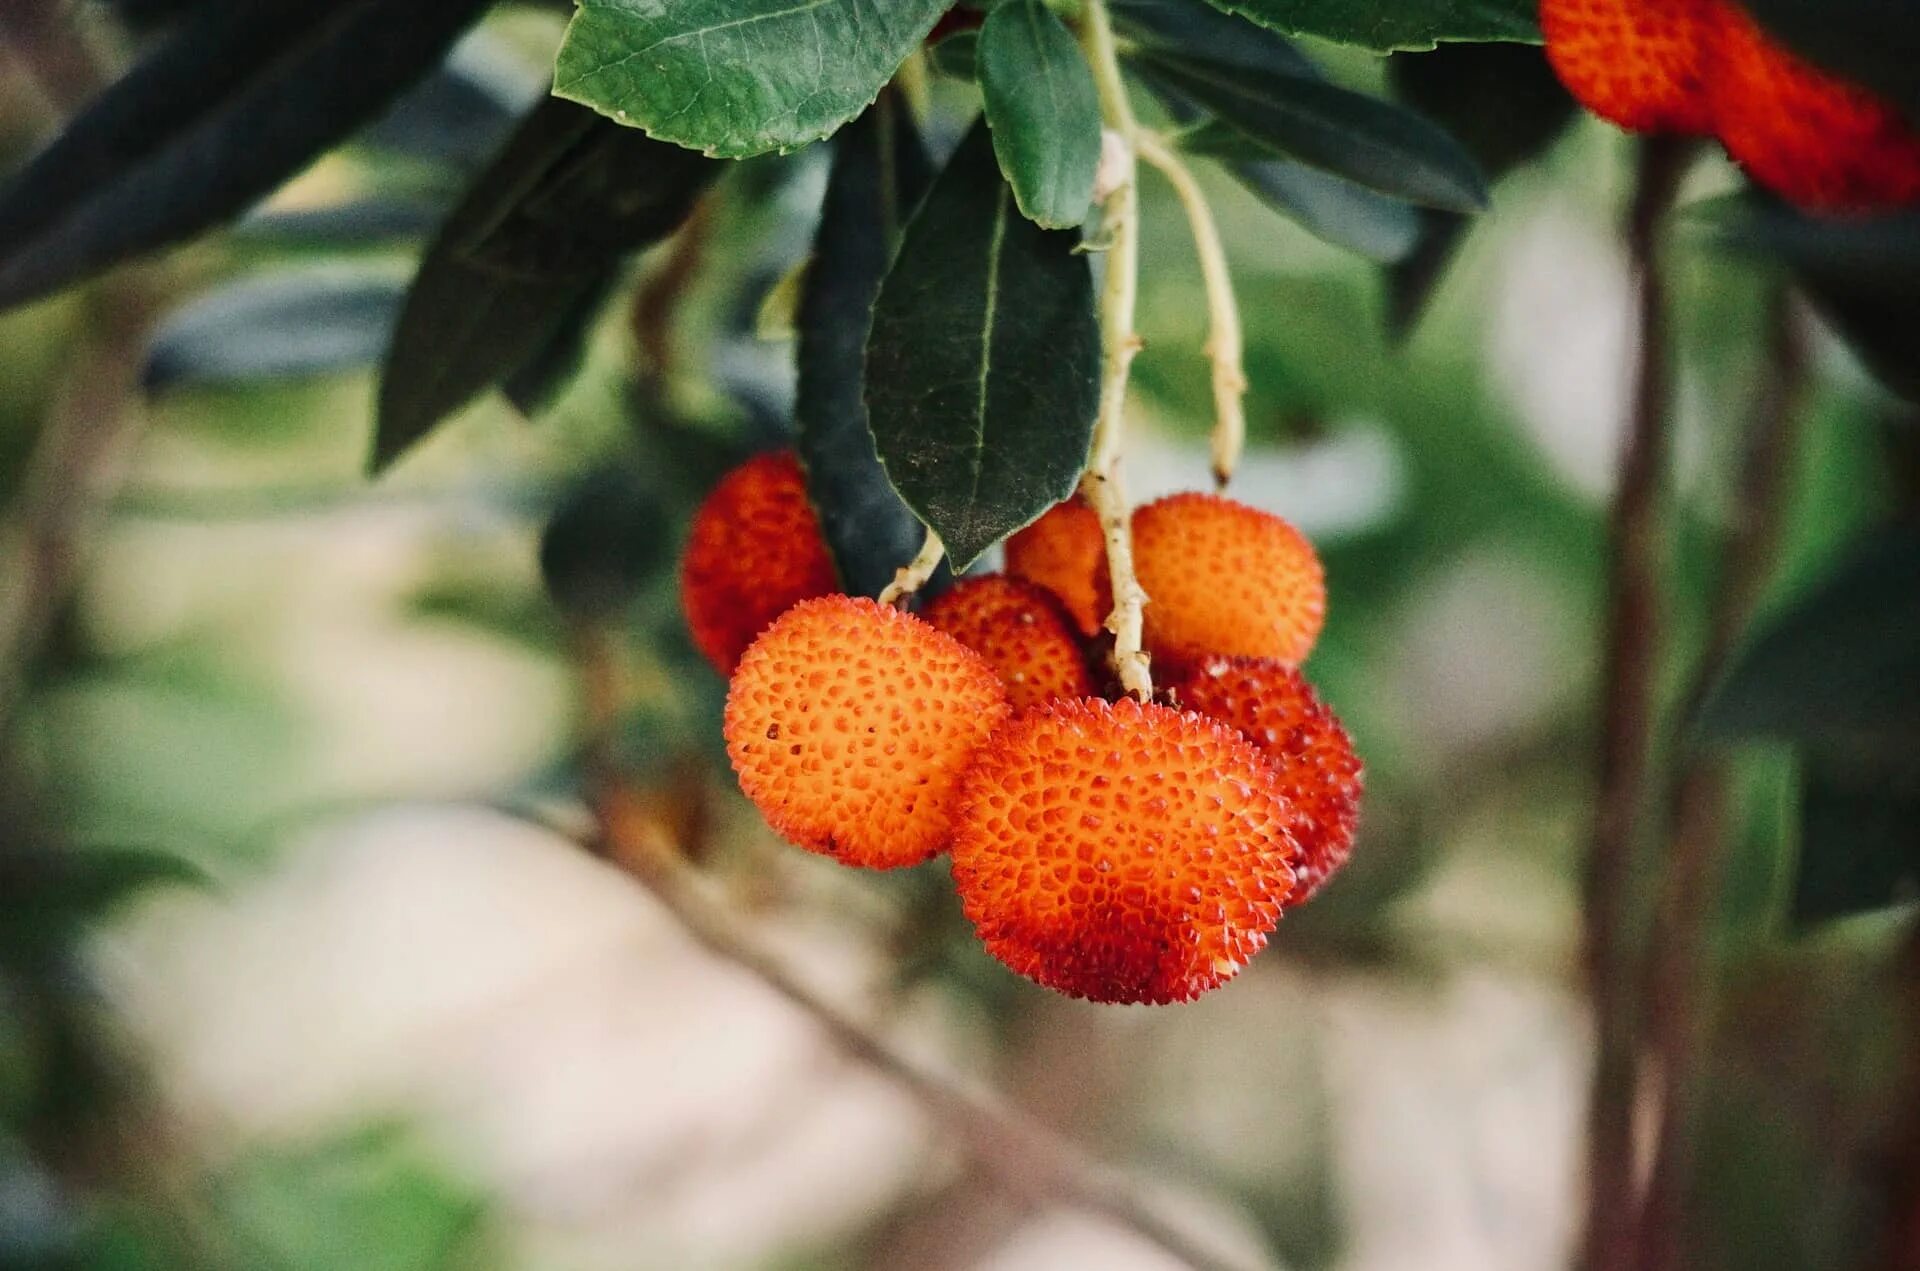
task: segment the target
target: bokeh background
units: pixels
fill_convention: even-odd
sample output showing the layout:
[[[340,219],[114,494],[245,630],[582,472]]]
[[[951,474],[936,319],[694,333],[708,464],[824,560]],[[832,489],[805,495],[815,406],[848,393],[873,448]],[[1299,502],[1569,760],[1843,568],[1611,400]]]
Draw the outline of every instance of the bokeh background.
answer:
[[[1308,670],[1352,729],[1369,771],[1362,837],[1351,869],[1228,988],[1183,1008],[1104,1008],[1054,997],[1006,974],[972,943],[941,866],[860,876],[778,844],[732,787],[717,738],[723,684],[689,649],[674,603],[672,564],[689,509],[728,462],[779,440],[792,395],[784,279],[804,257],[825,176],[821,153],[741,166],[681,238],[638,262],[531,423],[500,397],[475,405],[378,481],[365,478],[375,363],[424,234],[544,82],[560,17],[510,9],[465,42],[441,77],[230,232],[151,266],[0,318],[0,477],[11,500],[32,495],[36,441],[64,409],[131,411],[113,483],[87,495],[85,557],[12,726],[9,817],[102,869],[129,858],[180,878],[136,891],[76,874],[84,934],[37,935],[64,911],[0,901],[10,955],[0,1006],[0,1265],[418,1271],[440,1268],[1162,1268],[1169,1257],[1111,1222],[999,1184],[905,1094],[849,1057],[792,1005],[691,942],[641,887],[567,836],[583,741],[572,641],[540,581],[542,528],[582,488],[601,493],[642,590],[621,616],[619,658],[642,703],[620,726],[621,754],[682,815],[699,862],[741,926],[907,1051],[1090,1147],[1224,1244],[1300,1269],[1518,1271],[1565,1265],[1576,1242],[1591,1031],[1577,972],[1582,861],[1591,820],[1605,509],[1627,409],[1631,293],[1618,223],[1630,162],[1624,138],[1584,121],[1503,182],[1409,339],[1388,340],[1379,267],[1311,236],[1230,182],[1210,179],[1246,312],[1254,448],[1234,494],[1294,519],[1318,541],[1331,577],[1331,622]],[[1783,922],[1795,851],[1789,757],[1760,748],[1737,755],[1734,851],[1710,931],[1727,968],[1687,1226],[1698,1266],[1758,1270],[1853,1265],[1880,1201],[1869,1165],[1896,1093],[1887,972],[1904,920],[1877,916],[1801,931]],[[1672,598],[1681,652],[1701,634],[1707,547],[1729,514],[1732,459],[1769,349],[1779,281],[1680,217],[1673,230],[1679,441]],[[1770,607],[1813,580],[1884,501],[1886,400],[1809,315],[1791,308],[1812,359]],[[1143,331],[1129,470],[1138,497],[1207,485],[1204,301],[1178,207],[1149,177]],[[0,64],[0,154],[24,158],[56,121],[28,78]],[[930,132],[950,141],[969,106],[961,89],[936,88]],[[1734,188],[1732,171],[1709,158],[1688,179],[1689,204]],[[157,334],[124,334],[132,307],[157,314]],[[1332,56],[1338,74],[1365,83],[1379,67]],[[88,396],[120,372],[125,401]]]

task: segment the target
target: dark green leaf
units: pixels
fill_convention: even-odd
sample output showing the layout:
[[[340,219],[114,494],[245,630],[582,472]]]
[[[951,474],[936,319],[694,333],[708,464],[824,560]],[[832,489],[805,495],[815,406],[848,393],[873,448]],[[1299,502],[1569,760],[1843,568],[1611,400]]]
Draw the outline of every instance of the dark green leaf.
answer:
[[[976,79],[979,36],[977,31],[961,31],[941,40],[928,51],[931,64],[938,73],[970,82]]]
[[[423,198],[375,196],[346,203],[253,213],[239,220],[232,230],[236,237],[250,243],[280,248],[346,248],[383,245],[391,242],[424,237],[438,227],[448,213],[445,205]]]
[[[1466,41],[1540,42],[1536,0],[1210,0],[1218,8],[1287,35],[1317,37],[1380,52],[1432,49],[1439,42]]]
[[[538,85],[529,83],[523,67],[476,39],[460,45],[446,63],[400,99],[388,114],[367,129],[358,140],[364,145],[469,171],[479,168],[500,148],[518,121],[540,96]]]
[[[526,365],[597,290],[624,255],[663,238],[682,222],[718,167],[696,155],[613,124],[569,102],[548,98],[533,111],[446,223],[421,265],[395,333],[381,388],[374,467],[386,465],[446,417]]]
[[[1101,107],[1092,75],[1073,35],[1040,0],[1013,0],[990,13],[980,33],[978,55],[985,114],[992,131],[996,154],[1022,213],[1045,228],[1077,227],[1089,213],[1102,147]]]
[[[113,907],[150,888],[171,885],[203,886],[208,879],[197,868],[176,856],[136,848],[13,848],[0,853],[0,953],[18,954],[57,946],[73,939],[79,927],[105,916]]]
[[[1920,734],[1920,530],[1905,525],[1883,531],[1835,570],[1826,581],[1772,622],[1741,656],[1706,704],[1701,723],[1710,735],[1725,737],[1761,736],[1899,756],[1913,756]]]
[[[797,446],[824,533],[848,592],[875,596],[917,551],[923,530],[888,480],[876,454],[862,392],[867,344],[874,306],[903,227],[931,180],[929,161],[909,115],[889,93],[836,138],[835,159],[798,308]]]
[[[0,304],[11,305],[42,295],[135,255],[179,242],[237,214],[371,119],[434,62],[486,6],[485,0],[284,0],[275,4],[219,5],[200,10],[158,50],[105,93],[0,193]]]
[[[1280,35],[1214,9],[1206,0],[1110,0],[1110,8],[1128,55],[1166,55],[1263,74],[1321,78],[1318,67]]]
[[[1904,763],[1888,763],[1851,755],[1817,754],[1809,758],[1803,780],[1801,844],[1793,901],[1796,922],[1817,922],[1920,899],[1920,770],[1910,758]]]
[[[1739,0],[1771,32],[1812,61],[1872,89],[1899,103],[1911,118],[1920,121],[1920,8],[1909,0]]]
[[[630,471],[615,469],[593,474],[568,495],[543,534],[540,551],[542,573],[548,591],[561,610],[572,616],[592,620],[604,619],[621,609],[669,560],[670,527],[647,485]]]
[[[308,376],[374,365],[385,352],[405,288],[398,280],[332,270],[315,270],[251,277],[204,294],[170,315],[152,340],[143,379],[149,391],[188,385],[234,383]]]
[[[595,324],[606,305],[616,279],[611,273],[577,299],[571,309],[561,317],[544,342],[521,365],[501,382],[501,391],[522,415],[534,419],[552,406],[584,365]]]
[[[880,292],[869,346],[866,395],[878,452],[892,481],[916,512],[943,537],[956,570],[963,569],[995,542],[1030,522],[1073,491],[1086,459],[1098,395],[1099,338],[1088,263],[1072,231],[1045,231],[1020,215],[993,157],[991,136],[983,120],[962,142],[907,229],[900,253]]]
[[[553,91],[664,140],[725,158],[792,150],[829,135],[861,112],[929,33],[952,0],[617,0],[582,0],[559,54]]]
[[[1396,105],[1305,78],[1265,75],[1159,56],[1150,59],[1154,75],[1214,113],[1219,119],[1283,157],[1295,159],[1394,197],[1455,211],[1477,211],[1487,204],[1486,182],[1470,155],[1443,129]]]

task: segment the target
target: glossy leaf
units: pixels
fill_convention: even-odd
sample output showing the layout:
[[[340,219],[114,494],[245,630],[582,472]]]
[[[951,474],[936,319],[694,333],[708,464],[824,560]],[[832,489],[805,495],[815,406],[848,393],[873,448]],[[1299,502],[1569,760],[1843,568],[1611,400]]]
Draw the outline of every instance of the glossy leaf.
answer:
[[[143,379],[148,390],[199,384],[238,383],[299,377],[371,366],[383,356],[405,292],[404,281],[336,270],[307,270],[247,278],[203,294],[168,316],[151,343]]]
[[[1072,33],[1040,0],[1014,0],[994,10],[979,32],[978,66],[986,119],[991,127],[997,159],[1023,214],[1045,228],[1078,227],[1090,210],[1102,146],[1101,107],[1092,75]]]
[[[1851,755],[1817,754],[1809,758],[1802,783],[1801,844],[1793,898],[1793,916],[1800,922],[1817,922],[1920,899],[1920,766]]]
[[[13,305],[51,292],[125,259],[185,240],[242,212],[317,156],[368,123],[439,58],[487,5],[481,0],[284,0],[274,4],[208,6],[195,12],[168,41],[102,95],[0,192],[0,305]]]
[[[873,309],[903,227],[931,181],[930,163],[907,111],[890,95],[885,95],[836,139],[834,164],[797,310],[797,446],[824,533],[848,592],[875,596],[919,549],[923,528],[890,483],[877,455],[862,389]]]
[[[1480,211],[1487,202],[1486,182],[1470,155],[1441,128],[1396,105],[1310,79],[1258,74],[1167,57],[1153,57],[1152,70],[1172,87],[1213,112],[1221,121],[1281,156],[1306,163],[1380,192],[1412,202],[1457,211]]]
[[[735,158],[791,150],[828,136],[864,110],[950,6],[952,0],[582,0],[558,56],[553,91],[657,137],[716,156]]]
[[[1162,55],[1266,74],[1322,78],[1316,65],[1279,34],[1217,10],[1205,0],[1109,0],[1113,18],[1130,56]]]
[[[995,542],[1027,524],[1073,491],[1086,459],[1097,402],[1099,346],[1090,270],[1075,232],[1044,230],[1021,216],[994,159],[990,135],[983,121],[962,142],[909,226],[898,257],[880,292],[868,352],[867,399],[877,450],[895,487],[945,541],[955,568],[964,568]]]
[[[1430,49],[1444,41],[1503,41],[1540,42],[1536,0],[1210,0],[1216,7],[1287,35],[1311,36],[1380,52]]]
[[[569,102],[547,98],[530,116],[447,222],[422,262],[395,333],[381,386],[374,465],[383,467],[444,418],[521,369],[556,336],[626,254],[664,238],[684,220],[717,167],[698,156],[612,124]]]

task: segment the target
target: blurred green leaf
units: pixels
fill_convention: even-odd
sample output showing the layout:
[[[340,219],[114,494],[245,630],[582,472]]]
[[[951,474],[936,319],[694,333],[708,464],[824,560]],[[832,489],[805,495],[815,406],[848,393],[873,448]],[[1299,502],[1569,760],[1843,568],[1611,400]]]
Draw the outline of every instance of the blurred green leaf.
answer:
[[[439,58],[486,6],[485,0],[285,0],[267,5],[218,5],[199,10],[156,51],[104,92],[0,194],[0,305],[12,305],[46,294],[130,257],[187,239],[241,212],[371,119]]]
[[[874,306],[906,222],[932,180],[930,163],[908,111],[889,93],[878,102],[836,138],[834,161],[797,312],[796,444],[825,537],[835,557],[843,585],[853,594],[876,595],[917,552],[924,530],[889,481],[877,455],[863,393],[866,352]]]
[[[693,0],[638,6],[618,0],[582,0],[557,57],[553,91],[656,137],[718,157],[738,158],[791,150],[828,136],[865,109],[951,5],[952,0]]]
[[[1920,899],[1920,766],[1910,754],[1904,762],[1889,763],[1871,756],[1819,752],[1809,757],[1803,777],[1801,844],[1793,898],[1793,915],[1796,922],[1811,923]]]
[[[258,212],[244,217],[233,226],[233,235],[243,241],[277,248],[336,249],[383,245],[427,236],[444,220],[448,209],[444,204],[422,197],[372,196],[330,205]]]
[[[1109,0],[1115,23],[1129,56],[1165,55],[1261,74],[1321,79],[1318,67],[1279,34],[1217,10],[1205,0]]]
[[[206,875],[177,856],[138,848],[97,847],[93,848],[37,847],[0,852],[0,953],[18,956],[53,951],[71,942],[85,925],[97,920],[116,906],[151,888],[169,885],[205,885]]]
[[[995,9],[980,30],[978,68],[985,109],[1000,167],[1024,216],[1047,229],[1078,227],[1089,213],[1102,149],[1101,107],[1092,75],[1072,33],[1040,0],[1014,0]]]
[[[962,142],[907,228],[901,251],[880,292],[868,350],[866,396],[878,452],[892,482],[922,519],[941,534],[955,569],[963,569],[995,542],[1032,521],[1074,489],[1086,459],[1098,397],[1099,336],[1088,264],[1072,231],[1045,231],[1019,215],[995,161],[990,134],[983,120]]]
[[[977,77],[979,35],[977,31],[959,31],[941,40],[929,49],[929,60],[934,70],[942,74],[971,83]]]
[[[393,278],[323,269],[285,272],[245,278],[200,295],[165,319],[150,344],[143,382],[149,392],[201,384],[230,384],[308,376],[369,366],[384,355],[406,286]]]
[[[672,531],[651,490],[635,474],[624,469],[610,469],[590,475],[565,498],[542,536],[539,561],[548,592],[564,613],[591,621],[613,616],[637,594],[649,578],[669,564]]]
[[[1535,0],[1210,0],[1216,7],[1288,35],[1313,36],[1378,52],[1430,49],[1442,41],[1540,41]]]

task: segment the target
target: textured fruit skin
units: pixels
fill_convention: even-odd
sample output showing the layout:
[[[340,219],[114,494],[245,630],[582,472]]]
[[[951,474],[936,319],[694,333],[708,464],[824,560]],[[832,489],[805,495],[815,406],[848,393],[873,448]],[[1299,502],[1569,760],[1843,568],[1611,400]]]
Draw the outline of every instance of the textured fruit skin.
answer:
[[[1077,496],[1050,509],[1035,523],[1008,538],[1005,547],[1007,573],[1045,587],[1060,600],[1083,635],[1092,636],[1101,630],[1112,607],[1112,593],[1103,532],[1097,514]]]
[[[1074,624],[1059,601],[1046,589],[1020,579],[991,575],[962,580],[935,600],[922,612],[925,620],[980,655],[1000,678],[1016,711],[1051,700],[1092,695],[1092,678]]]
[[[1920,203],[1920,135],[1889,102],[1812,65],[1771,38],[1742,8],[1728,0],[1542,0],[1540,15],[1550,61],[1572,94],[1594,113],[1633,131],[1715,135],[1754,181],[1804,209],[1831,212],[1870,211]]]
[[[1203,716],[1158,705],[1087,699],[1047,704],[1017,717],[994,735],[966,775],[955,830],[951,867],[966,913],[990,953],[1017,973],[1062,993],[1107,1003],[1165,1003],[1190,1000],[1230,979],[1267,941],[1294,886],[1293,864],[1299,851],[1287,828],[1290,813],[1264,760],[1243,737]]]
[[[1275,515],[1211,494],[1184,492],[1138,508],[1132,522],[1136,574],[1149,599],[1144,616],[1144,644],[1158,664],[1176,672],[1211,654],[1269,658],[1295,666],[1309,655],[1323,626],[1326,603],[1324,572],[1312,545],[1290,523]]]
[[[749,646],[732,677],[723,721],[727,748],[742,790],[779,834],[797,845],[852,865],[883,869],[918,864],[938,854],[949,842],[962,772],[1011,709],[999,680],[980,657],[916,617],[865,598],[834,595],[803,601],[779,618]]]
[[[1253,744],[1272,765],[1276,787],[1291,807],[1290,829],[1302,852],[1295,866],[1297,885],[1288,906],[1309,900],[1348,860],[1353,846],[1363,788],[1363,769],[1344,727],[1298,671],[1271,660],[1211,657],[1165,686],[1172,701],[1233,728]]]
[[[1718,134],[1731,157],[1743,166],[1754,181],[1804,209],[1843,212],[1905,206],[1920,202],[1920,136],[1891,104],[1816,67],[1773,42],[1752,18],[1734,5],[1716,0],[1723,12],[1719,27],[1713,84]]]
[[[1631,131],[1704,134],[1712,130],[1713,116],[1707,88],[1707,62],[1717,16],[1707,0],[1542,0],[1540,15],[1549,60],[1570,92],[1592,112]]]
[[[798,460],[790,451],[759,455],[729,472],[706,497],[693,519],[679,577],[682,609],[695,646],[723,675],[731,673],[746,648],[769,623],[800,601],[838,591],[836,569],[808,497]]]

